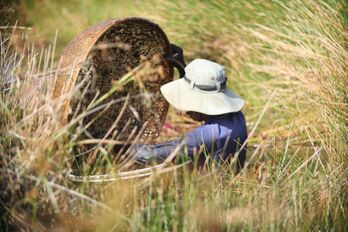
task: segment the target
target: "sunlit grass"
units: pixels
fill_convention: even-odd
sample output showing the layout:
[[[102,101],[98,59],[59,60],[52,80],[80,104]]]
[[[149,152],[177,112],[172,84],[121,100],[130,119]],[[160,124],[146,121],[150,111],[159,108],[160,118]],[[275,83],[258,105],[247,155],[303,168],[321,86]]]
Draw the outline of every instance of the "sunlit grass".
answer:
[[[327,3],[308,0],[304,2],[295,0],[284,3],[257,1],[253,3],[246,1],[198,1],[164,2],[138,9],[109,1],[101,2],[93,1],[79,2],[77,7],[73,8],[77,2],[69,1],[57,3],[46,2],[41,17],[47,19],[31,18],[32,25],[44,35],[54,34],[55,28],[59,28],[58,45],[62,47],[75,35],[89,25],[109,17],[128,16],[132,13],[154,18],[169,35],[171,41],[183,46],[188,60],[198,57],[213,59],[225,65],[228,71],[229,86],[247,100],[247,104],[244,110],[248,122],[249,132],[257,125],[250,139],[247,166],[238,176],[234,176],[233,167],[227,165],[220,168],[209,166],[199,171],[191,168],[187,165],[162,174],[155,172],[150,177],[129,181],[120,181],[103,184],[86,183],[78,185],[69,181],[62,175],[70,168],[72,149],[76,141],[68,139],[70,131],[62,127],[55,111],[61,102],[51,100],[52,80],[57,74],[54,64],[54,48],[39,51],[24,42],[26,49],[13,53],[1,42],[1,87],[10,73],[22,78],[12,86],[12,92],[0,95],[1,134],[0,141],[1,164],[4,172],[1,182],[9,186],[8,193],[19,193],[18,197],[2,195],[2,205],[10,204],[3,218],[11,220],[3,224],[35,229],[49,225],[48,218],[56,220],[50,224],[57,228],[63,228],[108,231],[133,230],[164,231],[240,231],[289,231],[300,230],[347,231],[347,114],[348,110],[347,89],[347,11],[343,1]],[[167,122],[174,128],[190,129],[182,125],[185,119],[171,110]],[[17,190],[15,182],[28,187],[22,191]],[[6,198],[21,199],[19,205]],[[35,6],[27,12],[41,12]],[[167,132],[161,139],[174,136]],[[10,63],[16,66],[10,70]],[[129,81],[126,75],[123,80]]]

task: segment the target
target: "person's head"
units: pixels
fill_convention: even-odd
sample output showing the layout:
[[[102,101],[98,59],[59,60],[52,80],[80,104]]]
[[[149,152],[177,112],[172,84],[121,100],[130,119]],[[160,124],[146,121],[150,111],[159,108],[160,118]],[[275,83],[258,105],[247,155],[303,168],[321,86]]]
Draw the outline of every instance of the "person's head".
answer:
[[[226,114],[228,113],[237,112],[241,110],[244,104],[244,100],[239,97],[227,88],[226,84],[227,80],[223,66],[211,61],[203,59],[195,59],[185,67],[185,75],[184,77],[166,84],[161,87],[161,91],[166,100],[177,109],[184,111],[192,118],[199,121],[206,120],[206,117]]]

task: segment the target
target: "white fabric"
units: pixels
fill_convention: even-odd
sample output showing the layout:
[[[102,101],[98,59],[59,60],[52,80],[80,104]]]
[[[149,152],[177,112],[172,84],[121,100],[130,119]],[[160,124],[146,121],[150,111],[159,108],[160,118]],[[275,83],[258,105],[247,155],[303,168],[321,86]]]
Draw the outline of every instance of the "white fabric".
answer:
[[[233,112],[237,112],[241,110],[244,104],[244,100],[239,97],[227,88],[219,90],[219,88],[226,78],[224,67],[214,62],[203,59],[196,59],[188,64],[185,69],[185,76],[192,82],[190,83],[183,78],[173,81],[162,86],[161,91],[166,100],[177,109],[184,111],[190,111],[199,112],[208,115],[218,115]],[[201,90],[195,86],[204,85],[218,88],[218,91],[207,91]]]

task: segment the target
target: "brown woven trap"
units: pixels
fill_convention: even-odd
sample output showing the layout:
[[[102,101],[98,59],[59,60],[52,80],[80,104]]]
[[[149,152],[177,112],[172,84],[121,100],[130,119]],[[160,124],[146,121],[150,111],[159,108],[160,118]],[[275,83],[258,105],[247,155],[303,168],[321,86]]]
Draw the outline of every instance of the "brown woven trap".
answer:
[[[103,139],[108,140],[129,142],[150,143],[158,136],[167,113],[168,104],[159,93],[160,86],[173,79],[173,67],[164,60],[164,56],[172,53],[170,44],[165,34],[158,25],[141,18],[126,18],[109,20],[89,27],[74,38],[67,46],[63,52],[60,67],[61,73],[55,83],[54,98],[73,92],[73,96],[65,98],[61,113],[61,119],[64,124],[89,111],[88,116],[84,116],[81,120],[78,120],[79,128],[86,128],[80,136],[81,140]],[[134,81],[125,81],[122,86],[118,86],[120,81],[125,79],[125,74],[133,72]],[[99,101],[95,108],[90,106]],[[111,89],[118,89],[110,94]],[[100,100],[104,95],[105,99]]]

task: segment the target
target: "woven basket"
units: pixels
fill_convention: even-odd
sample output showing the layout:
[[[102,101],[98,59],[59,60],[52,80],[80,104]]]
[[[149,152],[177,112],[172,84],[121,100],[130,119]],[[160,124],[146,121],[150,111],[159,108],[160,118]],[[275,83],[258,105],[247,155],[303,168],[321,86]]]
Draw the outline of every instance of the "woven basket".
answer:
[[[83,126],[90,124],[84,133],[86,138],[101,139],[115,139],[123,141],[133,140],[138,133],[138,142],[151,143],[158,136],[167,113],[168,104],[159,93],[160,86],[173,79],[173,67],[164,60],[164,56],[172,53],[170,44],[165,34],[159,26],[148,20],[141,18],[125,18],[105,21],[89,27],[74,38],[67,46],[63,52],[60,64],[60,73],[55,84],[53,97],[56,98],[63,95],[68,96],[71,92],[75,93],[70,97],[64,98],[64,103],[60,111],[61,120],[64,125],[78,114],[85,112],[93,98],[100,97],[107,93],[113,85],[116,82],[131,70],[142,65],[148,66],[153,70],[146,73],[138,74],[138,81],[133,81],[124,85],[122,89],[115,92],[100,104],[104,104],[113,101],[117,102],[107,108],[103,108],[83,118],[79,123]],[[122,111],[125,102],[124,98],[129,94],[128,103]],[[147,93],[147,98],[143,97],[143,93]],[[116,124],[117,116],[121,116]]]

